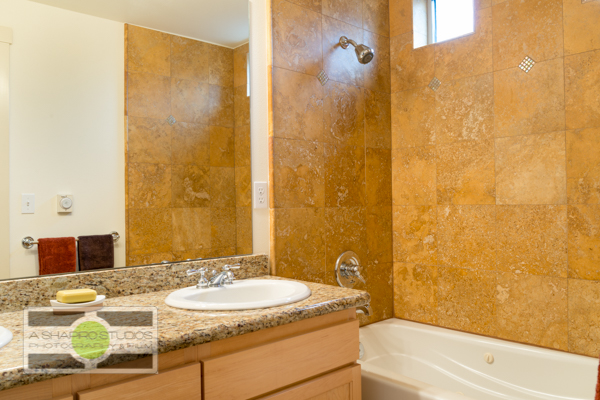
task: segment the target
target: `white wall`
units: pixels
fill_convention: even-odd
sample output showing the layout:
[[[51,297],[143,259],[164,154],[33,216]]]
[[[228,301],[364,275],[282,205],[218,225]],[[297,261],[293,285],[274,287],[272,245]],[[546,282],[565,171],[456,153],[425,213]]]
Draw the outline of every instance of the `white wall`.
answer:
[[[9,73],[10,45],[12,42],[12,29],[0,26],[0,279],[8,278],[10,276],[9,223],[10,219],[9,212],[9,196],[8,192],[9,182],[9,165],[8,158],[9,136]]]
[[[123,24],[22,0],[0,0],[0,26],[12,27],[14,36],[10,51],[10,274],[14,277],[37,275],[37,247],[26,251],[20,243],[23,236],[44,237],[75,236],[93,234],[105,234],[114,230],[120,233],[122,239],[116,247],[116,267],[125,265],[124,99],[124,31]],[[60,193],[74,195],[74,210],[73,214],[59,215],[56,211],[55,196]],[[36,210],[34,215],[21,214],[21,193],[34,193],[36,197]]]
[[[271,45],[269,39],[270,13],[268,0],[249,0],[250,28],[251,101],[251,136],[252,182],[269,182],[269,150],[268,146],[269,124],[269,63]],[[253,209],[253,253],[258,254],[270,254],[270,231],[269,208],[264,209]]]

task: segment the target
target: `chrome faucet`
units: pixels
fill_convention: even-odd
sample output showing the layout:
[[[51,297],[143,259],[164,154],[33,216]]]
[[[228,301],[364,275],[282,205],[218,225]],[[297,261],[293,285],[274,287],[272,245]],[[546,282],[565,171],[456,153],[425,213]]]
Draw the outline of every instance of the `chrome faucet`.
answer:
[[[373,313],[373,311],[369,303],[365,305],[356,307],[356,311],[357,313],[361,313],[365,315],[366,316],[371,316]]]
[[[188,276],[200,274],[200,278],[196,286],[197,289],[205,289],[211,287],[221,287],[232,284],[235,279],[232,269],[240,269],[240,264],[233,265],[226,265],[222,267],[222,272],[219,273],[215,270],[211,271],[213,276],[209,281],[206,277],[207,268],[203,267],[196,270],[194,269],[186,271]]]
[[[186,271],[187,275],[190,276],[200,273],[200,277],[198,282],[196,286],[197,289],[204,288],[208,288],[209,286],[209,282],[205,276],[207,270],[206,266],[196,270],[194,269],[193,269]]]
[[[212,270],[213,276],[207,285],[210,287],[221,287],[225,285],[231,285],[235,279],[232,269],[240,269],[240,264],[236,264],[234,265],[226,265],[222,267],[223,271],[217,274],[216,270]]]

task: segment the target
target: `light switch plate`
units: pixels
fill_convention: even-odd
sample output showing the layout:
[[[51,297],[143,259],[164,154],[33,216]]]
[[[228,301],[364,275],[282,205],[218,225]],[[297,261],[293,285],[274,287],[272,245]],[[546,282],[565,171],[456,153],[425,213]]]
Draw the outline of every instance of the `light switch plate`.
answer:
[[[254,182],[254,208],[259,209],[268,208],[268,182]]]
[[[34,214],[35,210],[35,195],[33,194],[22,194],[22,214]]]

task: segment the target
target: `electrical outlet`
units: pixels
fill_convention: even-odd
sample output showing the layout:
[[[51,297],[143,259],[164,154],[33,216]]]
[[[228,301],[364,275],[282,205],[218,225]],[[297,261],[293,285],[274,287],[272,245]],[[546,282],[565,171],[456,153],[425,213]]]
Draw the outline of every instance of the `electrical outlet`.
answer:
[[[264,208],[268,208],[268,182],[254,182],[254,208],[257,209]]]

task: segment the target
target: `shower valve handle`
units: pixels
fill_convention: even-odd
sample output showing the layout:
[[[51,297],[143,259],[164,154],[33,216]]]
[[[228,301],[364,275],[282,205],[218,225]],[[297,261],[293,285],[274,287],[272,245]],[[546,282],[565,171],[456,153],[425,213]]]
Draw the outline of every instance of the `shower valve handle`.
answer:
[[[349,276],[353,276],[359,279],[361,282],[366,283],[366,282],[361,273],[362,268],[363,267],[359,265],[347,264],[343,264],[340,269],[344,272]]]

